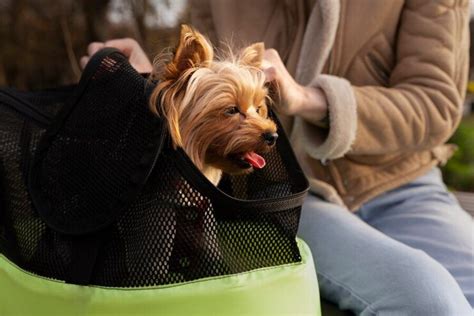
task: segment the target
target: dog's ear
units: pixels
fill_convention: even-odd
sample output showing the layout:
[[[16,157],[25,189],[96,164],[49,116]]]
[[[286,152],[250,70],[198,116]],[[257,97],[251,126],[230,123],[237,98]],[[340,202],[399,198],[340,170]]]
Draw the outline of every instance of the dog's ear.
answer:
[[[261,66],[265,49],[264,44],[263,42],[259,42],[251,45],[243,49],[240,54],[240,63],[246,65],[255,67],[259,68]]]
[[[165,75],[166,79],[176,79],[188,69],[198,67],[206,67],[211,63],[214,54],[212,46],[206,38],[200,33],[187,25],[182,25],[181,28],[179,43],[177,47],[172,61],[167,66],[167,70]]]
[[[199,67],[208,67],[213,59],[213,48],[206,38],[200,33],[187,25],[182,25],[179,42],[171,61],[165,64],[164,70],[152,73],[152,77],[158,79],[159,83],[150,96],[150,107],[152,112],[159,116],[163,115],[168,123],[169,129],[174,145],[182,148],[182,141],[180,133],[179,119],[180,113],[178,108],[179,103],[176,99],[176,91],[181,90],[194,71],[187,71]],[[178,85],[173,86],[178,81]],[[172,89],[167,89],[172,85]]]

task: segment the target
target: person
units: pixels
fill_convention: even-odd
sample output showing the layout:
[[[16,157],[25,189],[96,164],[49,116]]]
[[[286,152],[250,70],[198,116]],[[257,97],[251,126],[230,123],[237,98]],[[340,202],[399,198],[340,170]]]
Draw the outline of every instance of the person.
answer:
[[[325,298],[360,315],[471,315],[474,304],[474,271],[473,218],[463,210],[444,184],[438,165],[444,164],[453,152],[453,146],[445,144],[460,122],[467,77],[469,41],[468,37],[469,1],[431,0],[378,1],[374,0],[280,0],[239,0],[193,0],[191,4],[192,23],[215,43],[228,39],[249,43],[263,40],[266,45],[264,70],[268,80],[276,82],[280,88],[280,99],[276,106],[290,136],[294,150],[310,182],[311,191],[303,206],[299,234],[309,245],[315,258],[321,294]],[[152,66],[137,43],[129,38],[110,42],[89,44],[89,54],[80,61],[84,66],[92,54],[102,46],[115,46],[125,51],[134,67],[143,72],[151,72]]]

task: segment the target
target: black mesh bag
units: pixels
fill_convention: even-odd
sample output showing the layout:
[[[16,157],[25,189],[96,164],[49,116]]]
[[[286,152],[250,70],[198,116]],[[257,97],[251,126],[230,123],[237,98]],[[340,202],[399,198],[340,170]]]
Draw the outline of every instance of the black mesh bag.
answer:
[[[119,287],[142,287],[178,283],[206,277],[225,275],[301,261],[301,257],[295,240],[301,207],[308,185],[280,125],[278,142],[271,152],[265,155],[267,166],[246,176],[224,176],[217,188],[210,183],[193,164],[183,151],[172,149],[164,123],[148,110],[148,96],[154,86],[132,68],[125,57],[115,49],[104,49],[94,56],[86,68],[78,85],[36,92],[21,92],[10,89],[0,89],[0,253],[23,269],[35,274],[72,283]]]

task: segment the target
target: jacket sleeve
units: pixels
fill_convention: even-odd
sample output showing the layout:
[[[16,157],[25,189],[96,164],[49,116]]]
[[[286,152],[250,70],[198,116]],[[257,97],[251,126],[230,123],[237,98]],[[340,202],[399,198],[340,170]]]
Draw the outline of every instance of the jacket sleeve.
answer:
[[[468,1],[433,0],[407,0],[402,13],[396,47],[396,64],[391,73],[388,87],[374,86],[351,86],[341,78],[329,75],[316,77],[312,85],[323,89],[328,97],[330,123],[328,135],[322,143],[306,150],[316,159],[335,159],[345,154],[364,155],[372,155],[392,153],[402,151],[430,149],[446,142],[453,133],[460,121],[467,80],[469,40],[468,35],[469,10]],[[345,152],[328,150],[343,145]],[[349,104],[355,102],[357,110]],[[352,93],[354,99],[346,98]],[[355,120],[351,125],[346,123]]]

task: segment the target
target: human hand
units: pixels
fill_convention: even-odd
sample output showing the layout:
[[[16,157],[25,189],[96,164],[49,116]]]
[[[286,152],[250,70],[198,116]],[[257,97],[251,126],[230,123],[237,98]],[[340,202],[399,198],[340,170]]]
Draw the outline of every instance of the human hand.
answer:
[[[80,61],[80,66],[84,69],[91,57],[98,51],[103,48],[107,47],[111,47],[116,48],[122,52],[129,60],[130,64],[140,73],[150,73],[153,68],[151,63],[147,56],[136,40],[129,38],[125,38],[121,39],[115,39],[104,42],[93,42],[88,45],[87,55],[82,57]]]
[[[306,87],[298,84],[289,73],[280,57],[278,52],[273,49],[266,49],[264,55],[264,59],[262,64],[262,68],[265,74],[267,82],[274,82],[279,89],[280,99],[279,110],[288,115],[298,115],[310,121],[315,122],[322,120],[327,116],[327,101],[324,93],[320,88]]]

